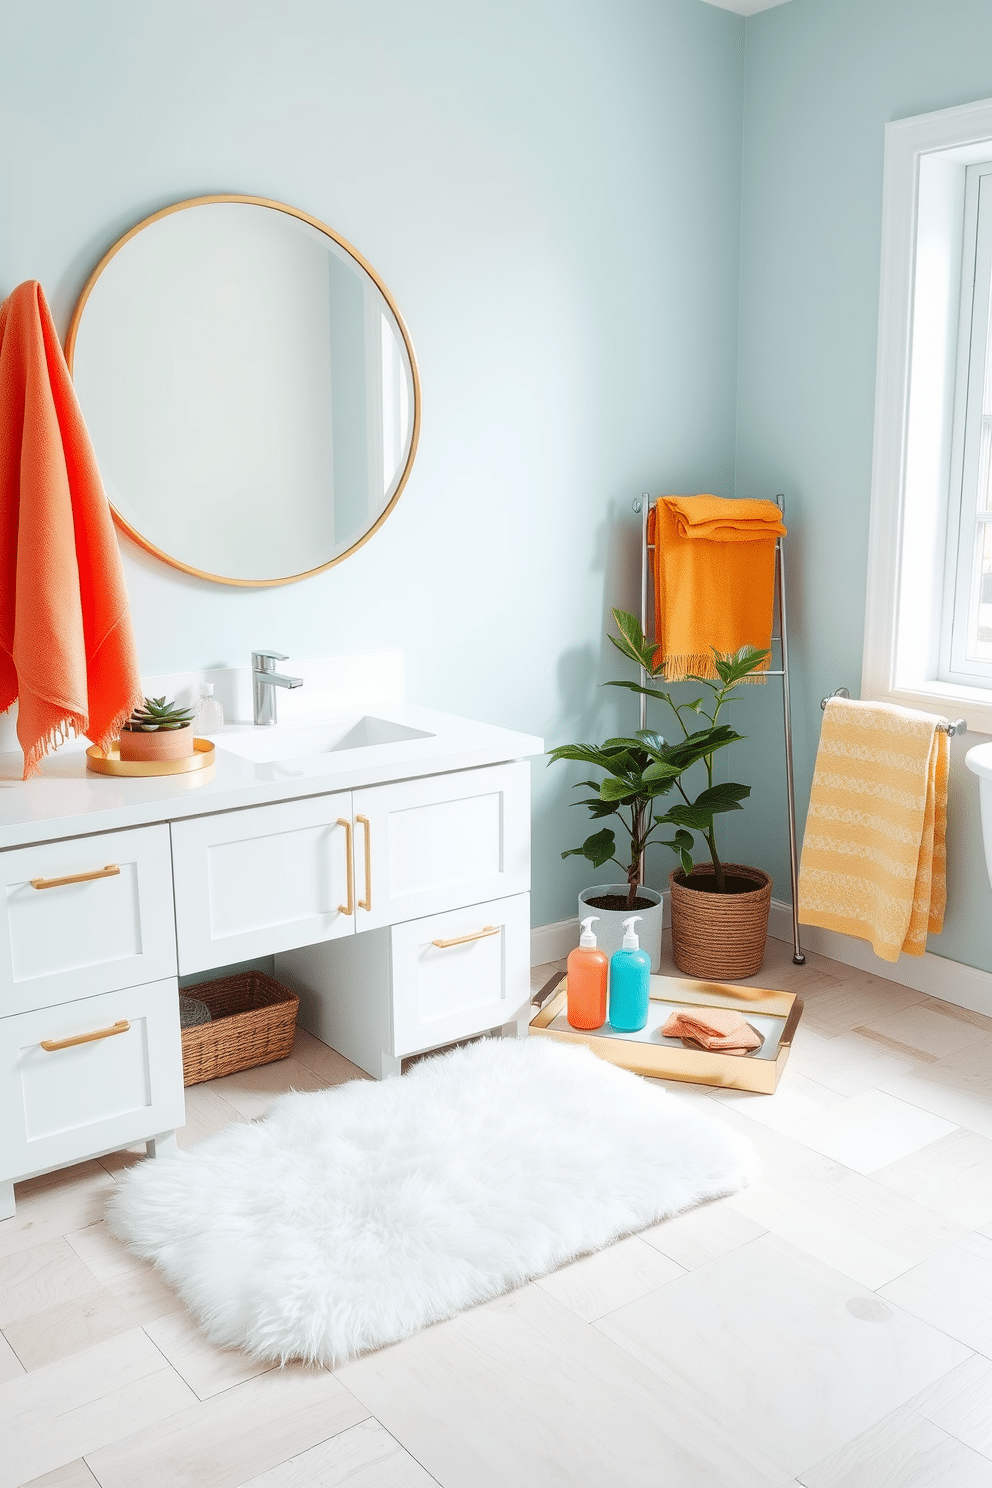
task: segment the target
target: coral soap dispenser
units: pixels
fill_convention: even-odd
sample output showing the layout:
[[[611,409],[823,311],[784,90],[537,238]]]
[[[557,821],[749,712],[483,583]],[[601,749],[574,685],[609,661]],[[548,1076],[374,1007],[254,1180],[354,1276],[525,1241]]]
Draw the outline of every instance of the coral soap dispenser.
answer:
[[[590,1030],[602,1027],[606,1020],[609,963],[605,952],[597,948],[596,937],[591,928],[599,917],[583,918],[579,947],[570,953],[567,960],[567,1021],[575,1029]]]
[[[610,1024],[616,1030],[622,1032],[635,1032],[645,1027],[649,1008],[649,984],[651,959],[647,952],[640,949],[638,937],[633,927],[642,916],[632,916],[623,921],[624,935],[622,947],[613,954],[610,963]]]

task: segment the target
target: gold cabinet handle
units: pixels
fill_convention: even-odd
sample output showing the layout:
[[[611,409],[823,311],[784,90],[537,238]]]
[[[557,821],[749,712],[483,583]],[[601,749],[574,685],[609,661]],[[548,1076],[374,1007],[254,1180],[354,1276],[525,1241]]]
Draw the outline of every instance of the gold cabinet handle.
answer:
[[[365,888],[366,898],[358,900],[358,906],[370,912],[372,908],[371,846],[371,827],[369,819],[364,815],[356,814],[356,821],[362,824],[364,829],[364,858]]]
[[[48,889],[65,885],[84,882],[119,875],[121,870],[117,864],[110,864],[100,869],[95,869],[77,874],[51,878],[34,878],[30,880],[31,886],[37,890]]]
[[[349,819],[337,818],[337,824],[345,828],[346,840],[345,850],[346,856],[347,891],[347,905],[339,905],[338,909],[340,913],[350,916],[354,914],[355,905],[354,900],[354,874],[352,824]]]
[[[436,939],[432,941],[433,945],[439,948],[446,948],[474,941],[500,933],[500,927],[487,925],[479,931],[470,934],[448,939]]]
[[[128,1031],[130,1027],[128,1020],[120,1020],[111,1027],[83,1034],[61,1040],[40,1040],[40,1047],[49,1052],[108,1038]]]

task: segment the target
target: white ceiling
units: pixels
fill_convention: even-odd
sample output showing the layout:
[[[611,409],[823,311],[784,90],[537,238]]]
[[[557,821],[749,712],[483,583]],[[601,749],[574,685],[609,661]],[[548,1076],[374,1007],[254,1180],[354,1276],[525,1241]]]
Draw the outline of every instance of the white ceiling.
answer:
[[[750,16],[762,11],[787,2],[787,0],[703,0],[703,3],[711,4],[743,16]]]

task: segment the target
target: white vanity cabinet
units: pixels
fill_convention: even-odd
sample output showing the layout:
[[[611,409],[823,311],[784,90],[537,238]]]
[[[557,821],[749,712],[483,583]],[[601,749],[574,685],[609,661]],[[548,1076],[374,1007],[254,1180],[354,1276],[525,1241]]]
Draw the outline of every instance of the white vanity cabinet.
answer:
[[[149,782],[142,824],[121,825],[121,794],[117,784],[80,782],[80,816],[62,818],[64,832],[39,840],[36,788],[0,847],[0,1216],[13,1214],[13,1182],[144,1140],[150,1153],[167,1150],[185,1119],[177,976],[275,954],[277,975],[301,994],[301,1024],[378,1078],[399,1072],[402,1057],[497,1027],[525,1032],[529,999],[530,766],[495,754],[492,737],[527,745],[540,742],[491,730],[448,749],[458,764],[446,769],[425,758],[422,773],[384,779],[383,754],[371,756],[368,769],[351,765],[341,789],[320,789],[335,772],[311,777],[230,758],[216,766],[221,787],[192,794]]]
[[[357,930],[369,930],[441,911],[527,891],[530,878],[530,764],[517,762],[397,782],[354,792],[356,881],[358,886]]]
[[[0,1217],[13,1211],[12,1181],[143,1140],[163,1145],[184,1116],[169,827],[158,825],[37,844],[0,853],[3,892],[0,914]]]
[[[177,822],[172,825],[179,968],[184,974],[276,951],[278,976],[302,994],[301,1024],[378,1078],[398,1071],[402,1056],[519,1019],[529,999],[529,764],[517,762],[430,776]]]
[[[354,932],[354,889],[351,792],[335,793],[192,818],[172,823],[179,970],[183,975]]]

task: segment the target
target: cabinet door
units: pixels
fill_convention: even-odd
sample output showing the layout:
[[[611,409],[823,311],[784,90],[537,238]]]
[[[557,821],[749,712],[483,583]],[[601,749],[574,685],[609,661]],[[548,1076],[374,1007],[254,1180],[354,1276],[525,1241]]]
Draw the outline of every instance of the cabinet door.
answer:
[[[23,1177],[121,1147],[184,1124],[183,1070],[176,978],[2,1018],[0,1026],[0,1179]]]
[[[392,1053],[397,1057],[448,1043],[517,1020],[530,999],[529,952],[530,933],[529,893],[498,902],[486,903],[391,927]]]
[[[0,1016],[175,975],[176,965],[169,830],[165,824],[56,841],[0,852]]]
[[[530,877],[529,763],[519,762],[397,782],[354,792],[357,930],[370,929],[448,909],[527,891]]]
[[[174,822],[172,828],[179,969],[185,974],[354,933],[354,884],[351,877],[351,799],[349,791]]]

